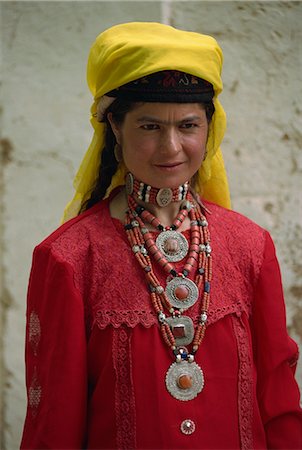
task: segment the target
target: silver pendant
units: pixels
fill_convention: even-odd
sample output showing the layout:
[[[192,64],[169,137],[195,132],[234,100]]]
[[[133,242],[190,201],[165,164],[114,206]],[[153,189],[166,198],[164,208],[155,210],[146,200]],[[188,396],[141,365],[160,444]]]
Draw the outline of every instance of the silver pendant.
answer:
[[[166,317],[166,321],[170,327],[173,335],[175,339],[177,347],[181,346],[188,345],[193,341],[194,335],[194,326],[193,322],[191,318],[186,316],[182,316],[180,317]]]
[[[158,205],[162,207],[164,207],[171,203],[173,197],[173,193],[171,189],[169,188],[161,188],[158,192],[156,196],[156,200]]]
[[[181,260],[187,255],[189,246],[186,238],[180,233],[172,230],[167,230],[169,231],[164,231],[159,234],[156,240],[156,244],[168,261],[172,262],[176,262]]]
[[[202,369],[194,362],[183,361],[179,362],[174,362],[169,368],[166,375],[166,385],[167,389],[172,396],[177,399],[183,401],[188,401],[194,399],[202,390],[204,386],[204,377]]]
[[[168,298],[172,306],[184,310],[194,305],[198,298],[199,294],[198,288],[195,283],[191,280],[187,278],[176,277],[167,283],[165,291]]]
[[[127,195],[131,195],[133,192],[134,182],[134,178],[133,176],[129,171],[126,176],[125,182],[125,186]]]

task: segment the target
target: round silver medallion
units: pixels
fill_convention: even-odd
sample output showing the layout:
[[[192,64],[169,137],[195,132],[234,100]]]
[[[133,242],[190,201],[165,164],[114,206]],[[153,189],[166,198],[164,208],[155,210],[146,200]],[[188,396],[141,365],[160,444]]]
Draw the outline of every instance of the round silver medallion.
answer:
[[[187,316],[182,316],[178,317],[166,317],[166,321],[169,325],[176,342],[177,347],[181,346],[188,345],[193,341],[194,335],[194,326],[193,322],[191,318]]]
[[[158,192],[156,196],[156,200],[158,205],[162,207],[164,207],[171,203],[173,197],[173,193],[171,189],[169,188],[161,188]]]
[[[189,246],[186,238],[180,233],[172,230],[167,230],[169,231],[164,231],[159,234],[156,240],[156,244],[168,261],[173,262],[177,262],[183,259],[187,255]]]
[[[190,419],[185,419],[181,424],[180,428],[182,433],[186,435],[190,435],[193,433],[194,433],[196,427],[195,426],[195,422]]]
[[[166,385],[167,389],[172,396],[177,399],[183,401],[188,401],[194,399],[202,390],[204,386],[204,376],[202,370],[199,365],[194,362],[180,361],[182,362],[174,362],[170,367],[167,372],[166,377]]]
[[[134,178],[132,174],[129,171],[126,176],[125,183],[126,191],[127,195],[131,195],[133,191],[134,182]]]
[[[181,309],[186,309],[194,305],[198,298],[199,294],[198,288],[195,283],[191,280],[187,278],[176,277],[167,283],[165,291],[168,298],[172,306]]]

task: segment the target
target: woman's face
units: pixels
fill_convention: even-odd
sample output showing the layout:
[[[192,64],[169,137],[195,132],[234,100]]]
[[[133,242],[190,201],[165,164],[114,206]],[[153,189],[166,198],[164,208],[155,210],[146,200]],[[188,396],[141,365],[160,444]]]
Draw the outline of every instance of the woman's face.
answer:
[[[128,170],[138,179],[157,188],[169,187],[174,188],[191,179],[201,165],[204,157],[208,131],[208,124],[205,111],[200,104],[160,103],[140,103],[132,110],[126,114],[124,121],[120,126],[112,122],[112,117],[109,113],[108,117],[117,141],[122,146],[123,160]]]

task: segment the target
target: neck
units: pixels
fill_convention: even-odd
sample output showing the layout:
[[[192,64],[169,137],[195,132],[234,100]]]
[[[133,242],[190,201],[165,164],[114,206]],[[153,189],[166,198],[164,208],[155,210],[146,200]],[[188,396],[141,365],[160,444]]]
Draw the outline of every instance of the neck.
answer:
[[[157,217],[161,224],[166,227],[171,225],[178,213],[181,205],[181,201],[177,202],[173,202],[168,205],[164,207],[161,207],[157,205],[144,202],[140,200],[137,200],[137,203],[142,206],[147,210],[151,212],[155,217]],[[184,230],[190,228],[190,221],[187,217],[179,230]]]
[[[164,227],[170,226],[177,215],[180,209],[181,201],[176,202],[172,202],[168,205],[164,207],[160,207],[160,206],[156,204],[152,204],[145,202],[136,199],[137,203],[139,204],[156,216],[161,223]],[[122,189],[116,196],[114,196],[110,203],[110,212],[111,216],[119,220],[123,223],[125,218],[126,212],[128,208],[127,194],[126,189]],[[179,231],[183,231],[190,228],[190,221],[187,217],[179,228]]]
[[[174,189],[166,188],[156,188],[137,179],[132,173],[128,172],[126,176],[126,192],[141,206],[142,206],[158,219],[163,226],[167,227],[171,225],[179,212],[181,203],[187,196],[189,185],[188,181]],[[190,222],[186,220],[182,225],[183,230],[184,229],[188,228]]]

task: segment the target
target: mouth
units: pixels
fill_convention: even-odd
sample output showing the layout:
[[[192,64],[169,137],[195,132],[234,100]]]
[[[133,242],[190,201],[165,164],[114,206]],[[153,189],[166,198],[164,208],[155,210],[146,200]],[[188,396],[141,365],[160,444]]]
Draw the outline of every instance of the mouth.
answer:
[[[171,163],[167,163],[155,164],[155,167],[162,169],[171,169],[176,168],[182,165],[184,163],[182,162],[175,162]]]

